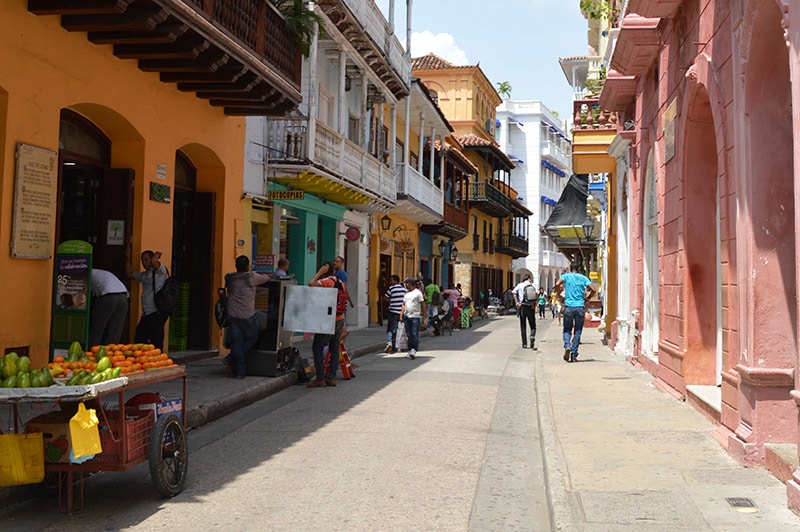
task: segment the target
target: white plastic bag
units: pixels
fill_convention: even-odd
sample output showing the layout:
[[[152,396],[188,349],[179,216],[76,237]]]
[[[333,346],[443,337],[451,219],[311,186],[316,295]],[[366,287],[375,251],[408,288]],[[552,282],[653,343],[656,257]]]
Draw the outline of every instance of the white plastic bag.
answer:
[[[396,346],[398,350],[408,350],[408,337],[405,330],[405,326],[404,322],[399,322],[396,335]]]

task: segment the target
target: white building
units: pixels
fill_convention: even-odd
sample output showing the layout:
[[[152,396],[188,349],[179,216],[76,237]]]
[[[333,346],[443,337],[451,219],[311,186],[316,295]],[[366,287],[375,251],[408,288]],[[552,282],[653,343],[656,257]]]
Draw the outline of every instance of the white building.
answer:
[[[518,101],[507,99],[497,108],[497,123],[496,136],[501,148],[517,165],[511,172],[511,185],[521,195],[520,201],[534,212],[529,239],[529,255],[513,260],[515,279],[520,279],[524,273],[530,273],[535,285],[549,290],[555,285],[561,273],[568,271],[569,265],[565,256],[558,251],[554,243],[543,233],[534,229],[537,225],[541,228],[548,219],[571,173],[571,147],[565,121],[561,120],[539,100]]]

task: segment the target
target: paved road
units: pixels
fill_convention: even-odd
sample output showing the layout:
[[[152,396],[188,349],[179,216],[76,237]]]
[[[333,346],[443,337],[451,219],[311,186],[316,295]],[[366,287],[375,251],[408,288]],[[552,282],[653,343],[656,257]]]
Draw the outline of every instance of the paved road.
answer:
[[[170,500],[159,499],[150,483],[146,466],[124,473],[107,473],[91,478],[87,484],[85,511],[72,516],[59,515],[53,498],[2,516],[4,530],[58,529],[63,530],[147,530],[162,529],[185,530],[549,530],[533,379],[536,351],[520,349],[517,321],[511,316],[483,322],[474,330],[454,332],[453,336],[425,338],[414,362],[398,355],[369,355],[358,359],[357,377],[332,389],[291,388],[190,433],[190,476],[185,492]]]

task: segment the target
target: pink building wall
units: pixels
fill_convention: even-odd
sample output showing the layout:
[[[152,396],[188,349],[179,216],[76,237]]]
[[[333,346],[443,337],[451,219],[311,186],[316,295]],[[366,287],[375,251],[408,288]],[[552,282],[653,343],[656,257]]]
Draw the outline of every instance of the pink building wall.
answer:
[[[659,52],[648,72],[638,77],[636,98],[621,115],[618,124],[634,117],[638,136],[631,146],[629,182],[631,309],[644,309],[647,163],[651,155],[657,176],[659,283],[659,337],[657,361],[643,355],[638,338],[631,347],[631,357],[656,377],[661,386],[691,399],[693,386],[720,386],[721,412],[709,416],[719,424],[715,435],[735,459],[747,465],[764,465],[767,443],[798,443],[798,336],[797,278],[800,261],[800,225],[794,213],[800,206],[800,140],[800,108],[800,3],[784,0],[685,0],[672,17],[659,20]],[[790,506],[800,511],[800,472],[796,471],[786,487]],[[668,117],[674,110],[674,136],[668,133]],[[674,138],[674,157],[668,153]]]

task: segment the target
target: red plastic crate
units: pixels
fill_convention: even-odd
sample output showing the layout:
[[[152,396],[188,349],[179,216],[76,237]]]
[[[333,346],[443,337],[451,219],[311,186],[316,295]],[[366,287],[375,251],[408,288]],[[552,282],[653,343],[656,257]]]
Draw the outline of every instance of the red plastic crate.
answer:
[[[137,461],[146,456],[149,450],[149,443],[152,430],[155,421],[153,412],[135,409],[126,409],[127,447],[125,454],[122,458],[122,463],[129,463]],[[91,462],[108,464],[112,463],[116,464],[120,462],[123,446],[121,438],[121,428],[119,410],[106,411],[105,419],[102,415],[98,416],[100,427],[100,439],[103,452],[97,455]]]

